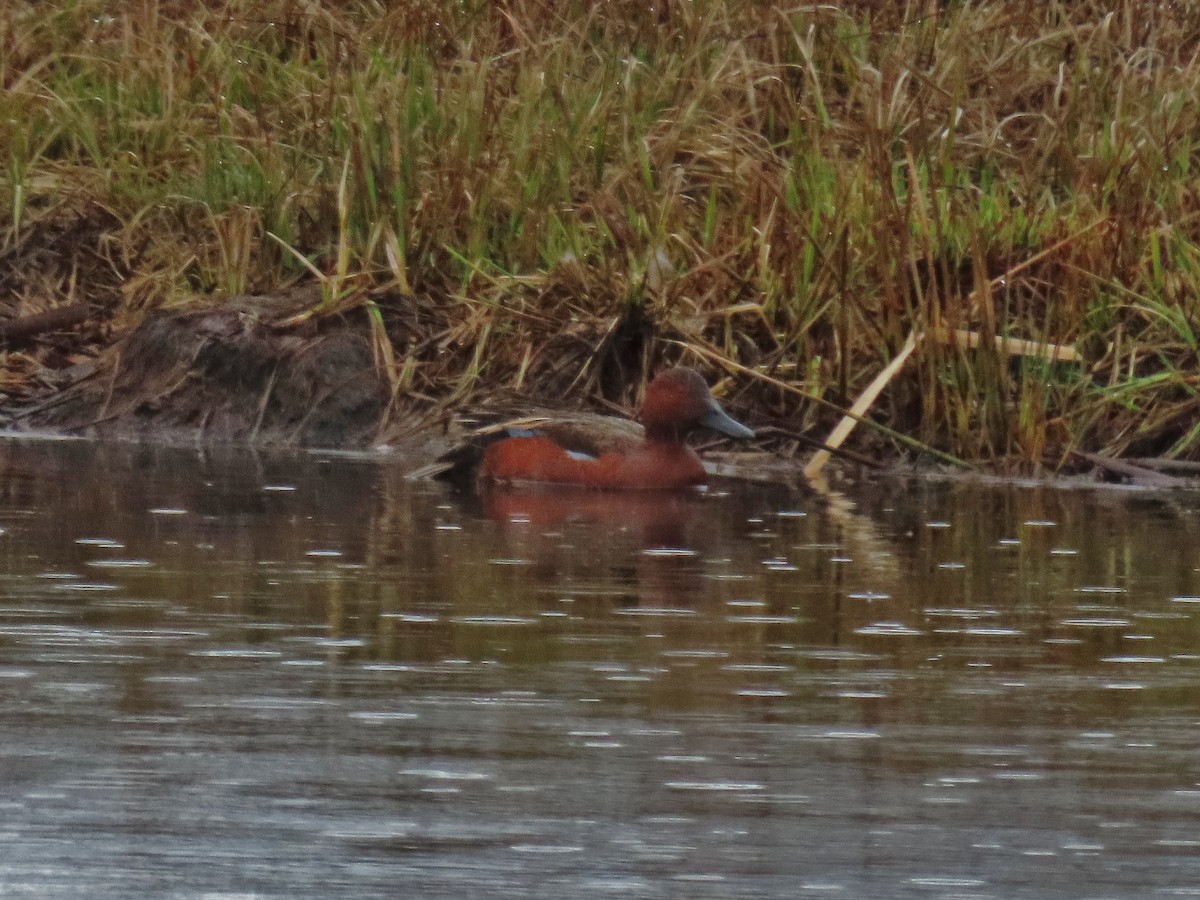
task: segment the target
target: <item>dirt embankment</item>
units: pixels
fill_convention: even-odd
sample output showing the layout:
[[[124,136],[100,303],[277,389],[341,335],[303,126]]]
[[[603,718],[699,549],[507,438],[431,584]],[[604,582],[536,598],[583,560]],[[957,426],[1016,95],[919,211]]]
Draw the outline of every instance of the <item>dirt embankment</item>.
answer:
[[[368,338],[344,320],[284,328],[281,323],[305,308],[303,297],[240,297],[218,308],[154,313],[104,351],[78,380],[20,417],[34,425],[72,431],[204,441],[319,446],[364,446],[377,436],[389,403],[389,390],[374,364]]]
[[[154,311],[131,324],[116,318],[136,280],[124,261],[110,252],[113,221],[101,210],[93,208],[52,217],[0,256],[0,295],[6,299],[7,316],[0,318],[0,340],[5,346],[2,411],[9,427],[94,435],[189,441],[364,447],[378,436],[391,400],[388,385],[376,365],[365,329],[348,318],[312,319],[285,327],[284,323],[320,300],[310,289],[276,297],[241,297],[214,307]]]

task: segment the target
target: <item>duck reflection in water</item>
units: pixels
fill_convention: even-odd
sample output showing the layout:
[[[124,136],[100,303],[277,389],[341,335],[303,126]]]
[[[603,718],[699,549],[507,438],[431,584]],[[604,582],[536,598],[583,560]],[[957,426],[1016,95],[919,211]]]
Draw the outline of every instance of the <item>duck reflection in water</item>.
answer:
[[[623,492],[600,492],[574,488],[547,489],[542,487],[531,487],[518,490],[507,486],[486,486],[480,492],[482,513],[492,520],[549,529],[570,522],[585,522],[603,526],[610,531],[636,532],[645,549],[681,548],[685,545],[688,524],[704,502],[702,495],[692,491]]]
[[[591,491],[577,488],[511,487],[499,485],[482,488],[479,496],[484,516],[505,524],[509,540],[518,540],[522,534],[532,530],[537,546],[531,553],[545,552],[544,532],[572,523],[585,523],[605,533],[593,561],[604,565],[608,576],[629,587],[630,605],[649,608],[677,608],[691,606],[704,592],[704,565],[688,538],[689,525],[712,509],[712,500],[693,490],[659,491]]]

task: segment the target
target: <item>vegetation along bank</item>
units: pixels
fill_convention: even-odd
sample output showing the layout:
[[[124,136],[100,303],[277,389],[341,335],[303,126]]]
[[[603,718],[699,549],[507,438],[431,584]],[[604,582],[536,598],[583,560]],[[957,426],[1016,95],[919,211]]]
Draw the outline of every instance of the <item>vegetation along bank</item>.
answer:
[[[291,443],[368,445],[436,428],[454,411],[510,401],[631,410],[647,373],[676,362],[702,370],[734,414],[752,423],[777,453],[806,455],[803,435],[823,439],[858,399],[861,419],[846,446],[875,458],[918,457],[1063,470],[1123,456],[1200,460],[1197,347],[1200,211],[1200,6],[1142,1],[1033,4],[869,1],[824,5],[746,0],[485,0],[378,2],[14,0],[0,12],[0,405],[10,426]]]

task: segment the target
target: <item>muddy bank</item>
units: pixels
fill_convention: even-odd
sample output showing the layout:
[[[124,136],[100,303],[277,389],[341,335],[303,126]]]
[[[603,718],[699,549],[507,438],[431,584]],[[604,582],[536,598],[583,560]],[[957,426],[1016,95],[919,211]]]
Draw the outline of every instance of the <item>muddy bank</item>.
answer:
[[[185,307],[155,310],[154,284],[138,276],[138,251],[122,242],[120,224],[103,206],[81,200],[46,212],[0,252],[0,402],[0,423],[13,429],[177,443],[244,444],[362,448],[379,440],[393,410],[393,391],[379,364],[365,313],[360,309],[327,316],[312,314],[321,308],[321,293],[315,285],[266,296],[245,296],[208,301],[199,296]],[[396,320],[391,330],[401,342],[416,323]]]
[[[212,308],[153,312],[92,356],[57,370],[45,369],[31,395],[0,409],[3,423],[12,429],[159,443],[355,449],[389,448],[414,469],[443,453],[462,437],[471,419],[454,399],[397,391],[380,359],[365,310],[353,310],[330,316],[311,315],[321,299],[314,290],[298,290],[286,295],[238,297]],[[749,449],[718,440],[704,449],[713,474],[752,480],[798,481],[809,448],[783,429],[759,423],[760,439]],[[1119,461],[1079,452],[1069,473],[1071,483],[1117,482],[1157,488],[1196,488],[1195,471],[1175,471],[1170,461]],[[547,411],[586,406],[555,383],[541,393],[480,392],[494,416],[517,415],[534,407]],[[836,482],[882,471],[906,476],[965,474],[942,466],[870,458],[851,453],[839,459],[832,475]],[[1002,471],[995,465],[984,468],[984,478],[1028,479],[1029,471]],[[93,328],[75,332],[76,342],[99,333]],[[600,402],[609,411],[618,404]]]
[[[67,369],[44,397],[10,413],[13,425],[96,436],[221,443],[260,443],[272,445],[366,447],[379,438],[390,400],[388,386],[378,372],[367,337],[345,321],[311,321],[286,327],[282,324],[311,305],[312,298],[302,294],[290,297],[244,297],[213,309],[153,313],[94,360]]]

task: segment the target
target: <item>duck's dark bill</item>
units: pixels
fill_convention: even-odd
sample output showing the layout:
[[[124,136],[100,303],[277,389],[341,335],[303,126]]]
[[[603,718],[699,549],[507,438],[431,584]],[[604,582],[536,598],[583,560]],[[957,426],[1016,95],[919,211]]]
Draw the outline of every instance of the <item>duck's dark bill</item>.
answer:
[[[755,437],[754,431],[730,417],[715,401],[706,414],[698,420],[702,426],[738,439],[751,439]]]

